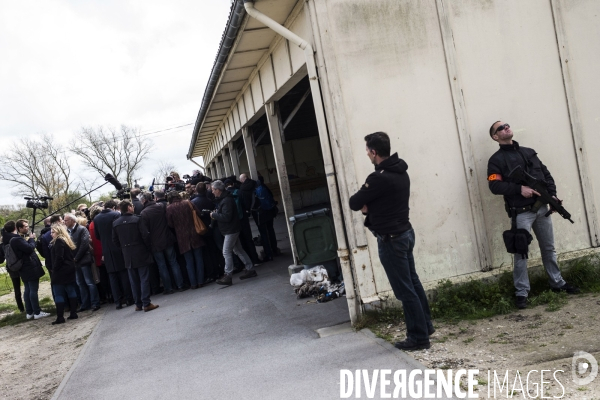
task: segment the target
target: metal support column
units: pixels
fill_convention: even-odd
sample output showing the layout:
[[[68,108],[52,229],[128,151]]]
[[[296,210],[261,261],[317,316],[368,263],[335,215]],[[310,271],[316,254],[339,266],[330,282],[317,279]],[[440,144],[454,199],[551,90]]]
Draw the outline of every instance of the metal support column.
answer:
[[[298,265],[298,257],[294,238],[292,224],[288,219],[294,215],[294,211],[290,187],[284,155],[282,136],[283,133],[281,129],[282,125],[278,105],[276,102],[265,103],[266,108],[266,112],[275,161],[275,164],[278,176],[281,198],[283,205],[287,227],[293,254],[294,263]]]
[[[256,180],[258,179],[258,174],[256,166],[254,147],[252,135],[247,126],[242,129],[242,134],[245,147],[246,154],[249,168],[249,171],[251,179]]]
[[[232,165],[233,170],[233,174],[239,179],[240,174],[239,165],[239,161],[237,151],[233,142],[231,142],[228,144],[230,160]]]
[[[231,164],[229,160],[229,154],[227,154],[227,150],[224,148],[221,152],[221,154],[223,162],[225,175],[226,177],[230,177],[232,175]]]

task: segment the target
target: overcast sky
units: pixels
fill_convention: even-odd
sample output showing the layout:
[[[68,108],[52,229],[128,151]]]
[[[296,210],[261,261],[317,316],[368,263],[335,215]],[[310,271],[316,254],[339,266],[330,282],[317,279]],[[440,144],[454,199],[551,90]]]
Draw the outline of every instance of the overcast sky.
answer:
[[[57,145],[66,146],[73,135],[81,126],[116,125],[123,124],[139,127],[146,133],[188,124],[184,127],[147,135],[154,143],[154,149],[140,176],[149,181],[160,160],[171,161],[182,175],[196,168],[186,157],[195,121],[229,13],[231,0],[74,0],[70,1],[58,0],[32,1],[1,1],[0,29],[0,154],[8,150],[13,141],[21,137],[32,138],[42,133],[52,133],[57,140]],[[22,199],[11,196],[12,185],[0,181],[0,205],[22,203]]]

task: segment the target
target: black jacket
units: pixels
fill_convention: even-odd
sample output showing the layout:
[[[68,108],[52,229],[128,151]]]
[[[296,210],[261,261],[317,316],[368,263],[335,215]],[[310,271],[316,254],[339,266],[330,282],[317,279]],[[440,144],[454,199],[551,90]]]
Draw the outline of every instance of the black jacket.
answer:
[[[150,252],[150,237],[149,233],[140,217],[134,215],[127,212],[113,222],[113,229],[112,240],[117,247],[122,249],[125,266],[127,269],[147,266],[154,261]]]
[[[375,171],[368,176],[366,181],[359,191],[349,199],[350,208],[355,211],[361,210],[365,204],[369,209],[364,223],[373,233],[382,235],[391,234],[400,234],[412,228],[409,219],[410,180],[406,171],[408,167],[406,162],[398,157],[397,153],[394,154],[375,166]]]
[[[50,248],[53,269],[51,277],[51,284],[65,285],[73,283],[76,281],[76,269],[73,252],[62,239],[57,239]]]
[[[132,203],[134,207],[134,214],[139,216],[144,208],[144,206],[139,199],[138,200],[137,197],[132,199]]]
[[[231,234],[240,232],[241,228],[240,220],[237,211],[236,205],[232,195],[228,191],[224,191],[221,195],[221,197],[216,199],[218,202],[217,211],[213,213],[212,218],[218,222],[218,228],[223,235]]]
[[[45,272],[40,261],[35,252],[35,241],[33,238],[26,240],[16,233],[9,233],[5,232],[2,239],[2,243],[5,244],[11,243],[12,248],[18,258],[23,259],[23,264],[21,268],[18,272],[18,274],[23,282],[36,281],[40,278],[45,275]],[[12,237],[16,239],[11,242]]]
[[[121,249],[114,244],[112,239],[113,223],[121,215],[117,212],[109,209],[105,209],[94,218],[94,229],[96,237],[101,241],[102,247],[102,253],[107,272],[110,273],[117,272],[125,269],[125,265]]]
[[[195,205],[197,209],[201,211],[204,210],[211,210],[211,211],[215,209],[215,204],[205,195],[201,196],[196,196],[191,202]],[[208,227],[210,224],[210,215],[208,214],[200,213],[200,217],[204,223]]]
[[[512,207],[518,208],[534,204],[537,198],[535,195],[531,198],[526,198],[521,195],[521,184],[511,181],[508,177],[509,172],[514,168],[519,165],[532,176],[547,183],[548,192],[553,196],[556,196],[556,188],[554,180],[546,167],[537,156],[535,150],[528,148],[519,146],[517,142],[513,140],[513,145],[500,145],[500,149],[489,158],[487,172],[489,187],[492,193],[498,195],[503,195],[506,202]]]
[[[141,213],[141,217],[150,235],[150,240],[151,250],[153,253],[163,251],[175,244],[175,237],[169,228],[167,224],[166,210],[167,206],[166,203],[156,203],[152,201],[145,204],[143,211]]]
[[[239,190],[240,198],[242,201],[242,207],[245,214],[249,214],[253,207],[255,195],[256,182],[248,177],[241,185]]]

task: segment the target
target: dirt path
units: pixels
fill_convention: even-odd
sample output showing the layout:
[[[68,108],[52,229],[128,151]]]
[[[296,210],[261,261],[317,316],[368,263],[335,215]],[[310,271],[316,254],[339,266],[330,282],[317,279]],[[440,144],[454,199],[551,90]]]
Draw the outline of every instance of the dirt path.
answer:
[[[50,399],[54,392],[76,359],[90,334],[104,313],[103,309],[94,313],[88,311],[80,313],[78,320],[55,326],[50,325],[56,316],[41,319],[28,321],[17,325],[0,328],[0,399]],[[49,282],[42,282],[39,293],[40,299],[50,295]],[[0,297],[0,302],[14,302],[13,293]]]
[[[564,370],[555,376],[564,387],[564,399],[591,399],[600,397],[600,375],[589,385],[576,385],[572,379],[572,358],[575,351],[584,351],[591,354],[600,362],[600,297],[596,295],[583,295],[569,298],[568,304],[553,312],[547,311],[544,305],[489,319],[474,321],[463,321],[455,325],[434,321],[437,331],[431,338],[433,347],[426,351],[411,352],[410,354],[429,368],[446,369],[479,369],[479,391],[480,398],[493,398],[494,369],[500,377],[499,382],[503,380],[507,370],[509,370],[509,393],[512,388],[518,370],[522,378],[523,385],[526,391],[526,376],[530,371],[537,370],[530,375],[529,395],[525,398],[541,398],[540,393],[535,397],[536,389],[532,382],[540,383],[540,370],[551,370],[544,375],[544,380],[551,383],[545,384],[544,396],[561,396],[563,390],[553,377],[554,370]],[[384,325],[378,332],[394,341],[405,339],[405,325]],[[492,371],[489,385],[490,389],[490,397],[488,397],[488,370]],[[506,398],[506,388],[502,397],[497,387],[496,398]],[[524,398],[519,392],[515,392],[515,398]]]

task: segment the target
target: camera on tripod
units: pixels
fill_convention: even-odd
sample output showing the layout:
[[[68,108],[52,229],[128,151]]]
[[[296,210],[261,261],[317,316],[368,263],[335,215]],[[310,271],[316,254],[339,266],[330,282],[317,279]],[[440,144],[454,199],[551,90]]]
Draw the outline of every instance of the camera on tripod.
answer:
[[[48,209],[49,206],[48,202],[49,200],[53,200],[53,197],[46,196],[43,196],[39,197],[24,197],[25,200],[27,200],[26,205],[27,208],[38,209]]]

